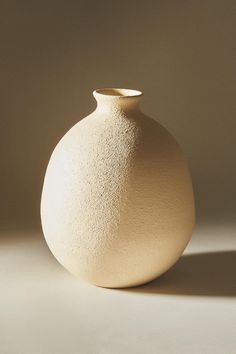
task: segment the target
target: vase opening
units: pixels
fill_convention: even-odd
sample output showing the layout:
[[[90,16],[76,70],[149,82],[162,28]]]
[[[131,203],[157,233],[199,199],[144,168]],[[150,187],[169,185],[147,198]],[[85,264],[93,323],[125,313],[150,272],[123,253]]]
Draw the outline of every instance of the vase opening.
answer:
[[[111,98],[114,97],[124,98],[139,97],[143,95],[143,94],[141,91],[132,89],[114,88],[101,88],[103,89],[98,89],[94,91],[94,95],[100,95],[109,97],[110,96]]]

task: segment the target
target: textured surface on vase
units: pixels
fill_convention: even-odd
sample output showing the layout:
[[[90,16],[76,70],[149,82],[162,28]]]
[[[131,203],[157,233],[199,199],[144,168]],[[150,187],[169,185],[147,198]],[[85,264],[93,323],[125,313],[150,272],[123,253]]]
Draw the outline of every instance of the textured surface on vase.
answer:
[[[98,104],[96,110],[71,128],[60,141],[53,152],[47,168],[42,194],[41,207],[42,226],[47,243],[53,254],[64,267],[74,274],[95,285],[107,287],[125,287],[138,285],[152,280],[170,268],[180,257],[190,238],[194,224],[194,204],[191,180],[185,159],[176,141],[161,125],[140,111],[139,105],[142,94],[137,90],[117,89],[102,89],[93,92]]]

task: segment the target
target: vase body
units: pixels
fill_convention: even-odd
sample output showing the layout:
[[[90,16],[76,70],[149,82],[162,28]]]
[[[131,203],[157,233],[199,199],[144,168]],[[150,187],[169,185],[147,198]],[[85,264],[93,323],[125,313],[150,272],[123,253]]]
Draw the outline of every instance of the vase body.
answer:
[[[166,271],[177,261],[190,239],[194,224],[194,200],[191,180],[186,161],[176,141],[161,125],[140,111],[139,106],[141,95],[140,91],[120,89],[102,89],[93,92],[98,104],[94,112],[80,121],[68,131],[58,144],[52,154],[46,171],[41,200],[41,215],[43,231],[49,248],[60,263],[71,272],[89,282],[98,286],[119,288],[139,285],[152,280]]]

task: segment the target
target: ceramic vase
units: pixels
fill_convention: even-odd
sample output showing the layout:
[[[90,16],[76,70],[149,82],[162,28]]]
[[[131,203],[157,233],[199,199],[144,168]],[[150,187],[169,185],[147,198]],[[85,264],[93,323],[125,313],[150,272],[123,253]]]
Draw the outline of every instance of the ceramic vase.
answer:
[[[51,252],[62,265],[73,274],[97,286],[116,288],[136,286],[150,281],[164,273],[178,260],[190,239],[195,219],[192,184],[186,161],[179,146],[171,134],[160,124],[143,113],[140,109],[141,92],[136,90],[107,88],[94,91],[97,107],[91,114],[77,123],[65,134],[52,153],[45,176],[41,202],[41,216],[44,235]]]

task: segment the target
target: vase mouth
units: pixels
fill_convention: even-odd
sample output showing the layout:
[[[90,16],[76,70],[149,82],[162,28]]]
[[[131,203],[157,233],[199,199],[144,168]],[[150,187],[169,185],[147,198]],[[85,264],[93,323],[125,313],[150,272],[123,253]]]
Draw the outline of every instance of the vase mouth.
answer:
[[[112,98],[135,98],[143,96],[143,93],[140,91],[135,89],[117,88],[101,88],[94,91],[93,90],[93,94],[95,97]]]

